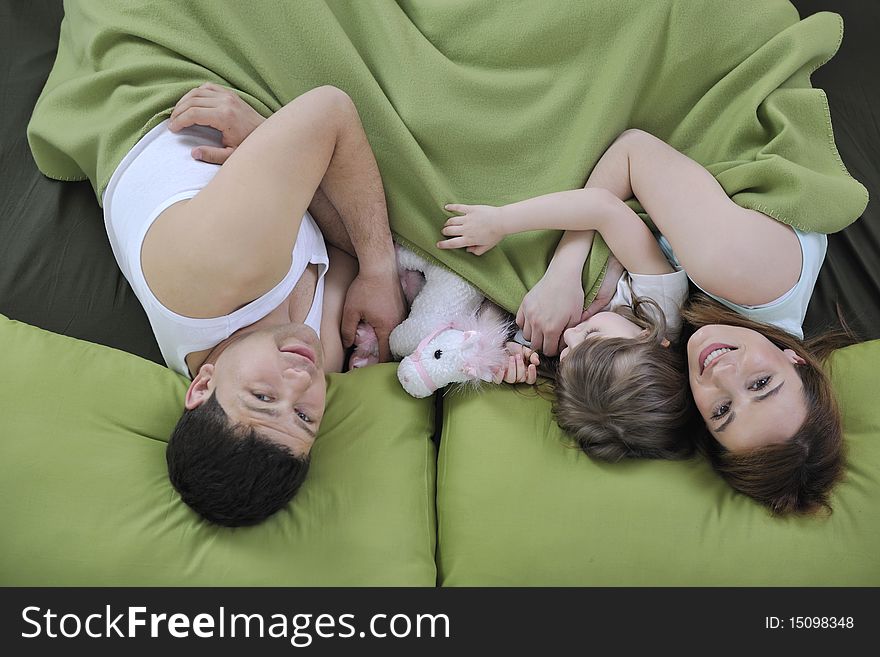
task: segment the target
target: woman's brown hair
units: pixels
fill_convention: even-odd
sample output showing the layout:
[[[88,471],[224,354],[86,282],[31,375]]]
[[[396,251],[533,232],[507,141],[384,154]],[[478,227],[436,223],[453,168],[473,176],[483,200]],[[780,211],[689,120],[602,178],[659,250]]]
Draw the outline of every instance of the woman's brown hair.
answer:
[[[730,452],[717,442],[704,424],[696,432],[697,443],[717,472],[736,490],[767,506],[775,514],[808,513],[823,509],[831,511],[829,496],[833,485],[841,479],[844,471],[845,455],[841,417],[825,364],[833,350],[858,341],[841,320],[842,330],[831,331],[803,341],[776,327],[751,320],[702,295],[694,295],[682,311],[685,339],[703,325],[724,324],[750,329],[760,333],[780,349],[791,349],[806,362],[795,367],[802,382],[807,415],[801,426],[788,441],[746,451]]]
[[[632,307],[624,307],[615,311],[645,330],[645,334],[635,338],[609,337],[588,338],[575,347],[557,369],[553,411],[558,424],[573,437],[583,451],[592,457],[607,461],[617,461],[627,458],[651,458],[678,459],[690,456],[695,449],[685,429],[694,414],[688,387],[685,357],[676,345],[661,345],[666,336],[666,321],[658,305],[651,299],[635,297]]]

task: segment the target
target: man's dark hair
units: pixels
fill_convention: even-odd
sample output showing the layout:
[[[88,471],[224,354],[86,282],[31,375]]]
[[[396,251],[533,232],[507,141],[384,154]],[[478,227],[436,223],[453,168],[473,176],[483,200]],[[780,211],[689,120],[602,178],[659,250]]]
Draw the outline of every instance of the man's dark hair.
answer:
[[[185,503],[207,520],[224,526],[240,526],[257,524],[285,506],[303,483],[309,468],[309,457],[297,457],[289,449],[262,436],[252,428],[233,424],[213,394],[203,403],[193,410],[185,410],[173,431],[165,454],[170,481]]]

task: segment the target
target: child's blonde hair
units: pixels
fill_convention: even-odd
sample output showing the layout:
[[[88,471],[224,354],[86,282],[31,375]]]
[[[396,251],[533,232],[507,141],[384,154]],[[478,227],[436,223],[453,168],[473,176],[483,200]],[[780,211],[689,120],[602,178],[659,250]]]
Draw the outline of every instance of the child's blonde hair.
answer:
[[[558,424],[574,438],[582,450],[590,456],[607,461],[617,461],[627,458],[681,459],[692,455],[694,447],[687,428],[696,415],[689,391],[686,360],[678,345],[663,346],[666,335],[666,319],[656,302],[644,297],[635,297],[632,305],[614,311],[647,331],[635,338],[597,336],[585,340],[571,350],[557,371],[553,410]]]

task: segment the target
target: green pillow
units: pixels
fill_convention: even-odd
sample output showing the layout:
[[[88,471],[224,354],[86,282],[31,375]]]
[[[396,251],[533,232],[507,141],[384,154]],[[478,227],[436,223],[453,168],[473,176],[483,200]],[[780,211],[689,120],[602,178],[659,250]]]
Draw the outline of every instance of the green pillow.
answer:
[[[511,585],[646,586],[704,585],[717,586],[847,586],[880,584],[880,409],[877,398],[880,340],[843,349],[834,356],[832,374],[843,411],[848,448],[847,478],[832,493],[833,514],[826,518],[772,518],[764,508],[728,487],[701,456],[682,462],[639,461],[616,464],[595,462],[575,448],[553,421],[550,404],[527,387],[489,386],[481,393],[445,396],[437,488],[439,582],[447,586]]]
[[[431,399],[417,401],[401,390],[392,364],[329,377],[327,411],[312,453],[312,469],[303,487],[289,506],[258,526],[232,529],[209,525],[183,504],[168,480],[165,462],[166,440],[182,409],[186,381],[169,370],[126,353],[47,332],[0,316],[0,585],[175,585],[198,586],[225,585],[377,585],[432,586],[436,584],[434,503],[436,455],[433,441],[434,407]]]

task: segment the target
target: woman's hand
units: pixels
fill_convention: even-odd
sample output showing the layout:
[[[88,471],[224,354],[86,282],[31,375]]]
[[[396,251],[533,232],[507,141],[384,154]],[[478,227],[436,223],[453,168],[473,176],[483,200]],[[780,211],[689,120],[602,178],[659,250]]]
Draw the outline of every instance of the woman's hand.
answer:
[[[509,356],[507,366],[498,371],[493,379],[494,383],[499,384],[503,382],[510,383],[520,383],[535,384],[537,377],[537,367],[540,362],[538,354],[534,351],[516,342],[507,342],[506,346]]]
[[[505,235],[502,224],[501,209],[497,207],[484,205],[473,205],[447,204],[444,209],[458,213],[462,216],[454,216],[449,218],[441,231],[444,235],[452,238],[437,243],[437,247],[441,249],[449,249],[467,247],[467,251],[479,256],[494,247]]]
[[[203,146],[198,146],[192,150],[192,155],[195,159],[215,164],[222,164],[232,153],[265,119],[231,90],[212,83],[205,83],[187,93],[178,101],[170,117],[169,129],[174,132],[193,125],[209,126],[221,132],[223,148]]]
[[[516,323],[522,329],[524,337],[531,342],[533,348],[548,356],[555,356],[564,346],[562,337],[565,330],[580,323],[584,304],[584,293],[580,278],[559,277],[548,270],[542,278],[525,296],[517,312]]]

